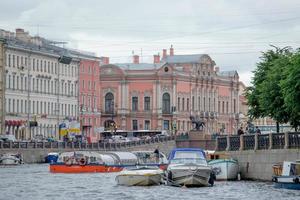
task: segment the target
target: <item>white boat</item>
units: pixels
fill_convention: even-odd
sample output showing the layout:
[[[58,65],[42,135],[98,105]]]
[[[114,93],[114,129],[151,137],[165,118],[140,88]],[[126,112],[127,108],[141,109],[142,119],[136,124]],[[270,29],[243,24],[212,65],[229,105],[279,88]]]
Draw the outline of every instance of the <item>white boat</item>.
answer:
[[[19,154],[6,153],[6,154],[1,155],[0,158],[0,165],[18,165],[23,163],[21,155]]]
[[[274,183],[276,188],[280,188],[291,189],[300,190],[300,161],[292,162],[288,161],[284,161],[283,164],[282,170],[280,174],[276,176],[273,176],[272,182],[273,181]]]
[[[238,177],[239,168],[238,161],[234,159],[217,159],[213,160],[209,160],[208,163],[212,168],[212,169],[216,176],[216,180],[236,180]]]
[[[170,154],[169,159],[170,163],[167,169],[167,180],[168,184],[176,186],[182,186],[193,187],[206,186],[213,185],[213,178],[211,174],[212,171],[211,166],[208,165],[206,160],[204,151],[202,149],[192,148],[179,148],[173,150]]]
[[[124,169],[120,174],[116,176],[116,180],[119,185],[134,186],[145,186],[160,185],[160,184],[162,180],[163,171],[162,170],[158,168],[154,168],[142,167],[143,168],[128,169]]]

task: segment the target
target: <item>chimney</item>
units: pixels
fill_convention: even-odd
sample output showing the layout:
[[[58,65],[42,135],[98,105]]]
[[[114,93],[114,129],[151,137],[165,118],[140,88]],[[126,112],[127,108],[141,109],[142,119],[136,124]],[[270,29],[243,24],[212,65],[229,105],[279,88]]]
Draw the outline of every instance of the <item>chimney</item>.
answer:
[[[109,57],[102,57],[102,64],[105,65],[109,64]]]
[[[139,56],[137,55],[133,55],[133,63],[135,64],[139,64]]]
[[[24,29],[18,28],[16,30],[16,38],[25,42],[30,42],[30,38],[31,39],[28,32],[25,32]]]
[[[163,57],[162,57],[164,60],[167,56],[167,50],[165,49],[163,49]]]
[[[170,52],[170,56],[174,56],[174,50],[173,45],[171,45]]]
[[[215,66],[215,72],[218,73],[219,71],[219,67]]]
[[[153,55],[154,60],[154,64],[160,63],[160,55],[158,53],[157,55]]]

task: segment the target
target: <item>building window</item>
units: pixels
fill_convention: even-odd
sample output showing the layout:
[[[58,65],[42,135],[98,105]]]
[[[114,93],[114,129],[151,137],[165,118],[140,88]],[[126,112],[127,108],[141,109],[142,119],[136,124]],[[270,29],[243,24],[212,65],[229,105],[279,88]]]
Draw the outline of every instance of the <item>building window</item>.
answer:
[[[234,103],[233,110],[234,108],[234,113],[236,113],[236,99],[234,99]]]
[[[132,129],[134,130],[138,130],[138,121],[136,120],[132,120]]]
[[[224,111],[225,105],[224,101],[222,101],[222,112],[224,115]]]
[[[204,111],[208,110],[206,108],[206,104],[205,100],[206,100],[204,96],[203,101]]]
[[[201,109],[201,97],[199,95],[198,100],[198,111],[202,110]]]
[[[209,106],[208,111],[211,111],[211,100],[209,96],[209,100],[208,98],[209,102],[208,100],[208,108]]]
[[[170,112],[170,95],[168,93],[164,93],[163,95],[163,99],[161,100],[163,100],[162,111],[164,114],[169,114]]]
[[[186,99],[182,98],[182,111],[186,110],[185,109],[185,100]]]
[[[220,101],[218,101],[218,112],[219,114],[221,110],[220,109]]]
[[[163,130],[169,130],[169,120],[164,120],[163,123]]]
[[[189,105],[190,101],[189,103],[189,98],[187,98],[187,110],[190,111],[190,103]]]
[[[195,99],[193,95],[192,100],[192,111],[196,110],[195,109],[194,105],[195,103]]]
[[[226,111],[227,115],[229,110],[228,109],[228,100],[226,103]]]
[[[180,111],[180,97],[178,97],[177,104],[178,111]]]
[[[138,111],[138,97],[132,97],[132,111]]]
[[[113,94],[109,92],[109,94],[108,92],[105,96],[105,113],[113,113],[114,103],[114,96]]]
[[[146,111],[150,111],[150,97],[144,97],[144,110]]]
[[[145,124],[144,129],[146,130],[150,130],[150,120],[145,120]]]

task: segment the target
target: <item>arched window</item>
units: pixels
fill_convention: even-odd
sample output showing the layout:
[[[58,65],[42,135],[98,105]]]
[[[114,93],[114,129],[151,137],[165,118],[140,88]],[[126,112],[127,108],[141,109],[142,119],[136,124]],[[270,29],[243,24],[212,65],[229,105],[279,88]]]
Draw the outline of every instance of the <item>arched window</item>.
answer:
[[[170,112],[170,95],[168,93],[164,93],[162,99],[163,100],[162,111],[164,114],[169,114]]]
[[[113,94],[109,92],[109,94],[108,92],[105,96],[105,113],[113,113],[114,103],[114,98]]]

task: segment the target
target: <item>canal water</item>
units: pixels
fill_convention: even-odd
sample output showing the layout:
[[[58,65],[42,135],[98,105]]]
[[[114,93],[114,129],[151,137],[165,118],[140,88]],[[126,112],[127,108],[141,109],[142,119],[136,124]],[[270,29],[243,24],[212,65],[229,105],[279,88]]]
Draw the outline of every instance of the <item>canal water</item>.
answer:
[[[16,199],[29,200],[49,200],[56,199],[71,200],[75,199],[82,200],[88,199],[91,200],[132,200],[171,200],[182,199],[186,200],[215,199],[221,199],[240,200],[244,199],[259,200],[265,200],[300,199],[300,191],[277,189],[273,188],[272,183],[264,182],[246,181],[216,182],[213,187],[195,188],[181,188],[162,185],[163,186],[143,187],[134,187],[118,186],[115,181],[116,173],[68,174],[54,174],[50,173],[47,164],[36,164],[29,165],[25,165],[10,167],[0,167],[0,200],[12,200]]]

